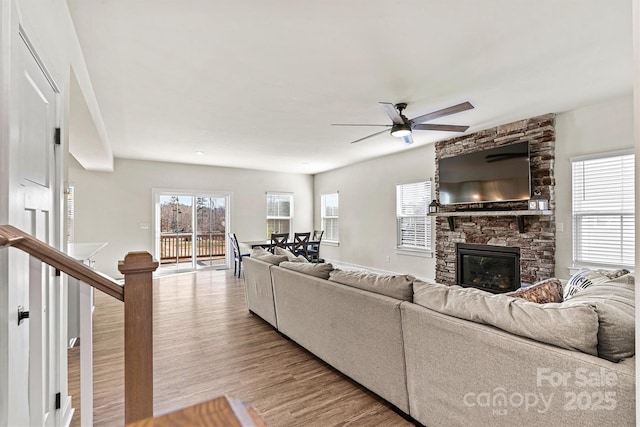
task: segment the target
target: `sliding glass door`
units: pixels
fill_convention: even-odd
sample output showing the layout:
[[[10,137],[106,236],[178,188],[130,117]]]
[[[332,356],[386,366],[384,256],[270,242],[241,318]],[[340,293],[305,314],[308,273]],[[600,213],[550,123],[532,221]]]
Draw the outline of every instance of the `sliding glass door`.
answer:
[[[195,215],[196,231],[195,238],[196,243],[194,246],[196,252],[195,257],[197,265],[202,267],[226,265],[225,259],[226,249],[226,198],[222,197],[196,197]]]
[[[228,208],[229,194],[202,194],[194,192],[183,192],[154,190],[155,218],[155,237],[156,258],[160,263],[160,271],[165,272],[189,270],[211,267],[218,268],[227,268],[229,264],[229,256],[227,240]]]

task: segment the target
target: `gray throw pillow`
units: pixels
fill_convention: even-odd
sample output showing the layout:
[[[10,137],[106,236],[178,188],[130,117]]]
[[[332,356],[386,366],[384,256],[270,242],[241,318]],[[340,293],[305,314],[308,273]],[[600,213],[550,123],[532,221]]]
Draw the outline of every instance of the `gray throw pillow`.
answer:
[[[256,258],[262,255],[269,254],[270,254],[270,252],[261,247],[258,246],[258,247],[253,248],[250,254],[250,257]]]
[[[280,264],[281,262],[286,261],[288,260],[286,256],[282,255],[277,255],[269,253],[271,252],[265,251],[267,253],[261,253],[257,255],[255,255],[252,253],[251,257],[261,261],[276,265]]]
[[[277,255],[283,255],[287,257],[288,261],[293,262],[306,263],[310,262],[303,256],[297,256],[290,251],[284,248],[276,247],[274,249],[274,253]]]

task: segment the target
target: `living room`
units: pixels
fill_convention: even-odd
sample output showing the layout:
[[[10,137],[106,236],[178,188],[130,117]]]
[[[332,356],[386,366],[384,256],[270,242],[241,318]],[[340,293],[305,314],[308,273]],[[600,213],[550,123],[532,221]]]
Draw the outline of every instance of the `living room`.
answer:
[[[406,254],[397,252],[395,193],[397,184],[435,177],[435,146],[432,144],[314,175],[292,174],[231,168],[116,159],[114,172],[89,172],[71,160],[68,181],[74,185],[76,215],[74,233],[77,241],[105,241],[110,244],[95,256],[97,269],[118,278],[117,262],[123,255],[123,248],[134,248],[154,253],[152,229],[140,230],[140,223],[152,224],[154,209],[151,193],[153,188],[186,188],[197,190],[223,189],[233,193],[231,229],[241,241],[265,240],[266,193],[270,191],[292,193],[294,198],[293,230],[320,229],[320,198],[322,194],[338,192],[340,207],[340,243],[322,245],[322,258],[383,271],[407,273],[426,279],[435,279],[435,257],[431,254]],[[599,102],[555,115],[555,222],[563,225],[562,231],[556,229],[555,277],[568,279],[573,266],[571,192],[571,158],[591,154],[633,149],[633,103],[631,94],[623,94],[598,101]],[[384,171],[381,175],[370,171]]]
[[[455,5],[414,1],[360,5],[229,5],[201,4],[188,10],[148,3],[84,2],[32,3],[10,0],[0,12],[5,32],[1,35],[3,112],[17,110],[22,98],[15,44],[22,38],[57,91],[56,125],[61,142],[50,161],[57,185],[51,198],[57,204],[49,224],[63,250],[65,233],[63,192],[70,186],[74,189],[73,241],[108,243],[94,258],[97,270],[119,279],[118,263],[128,251],[141,250],[156,254],[156,208],[153,191],[220,192],[229,196],[227,232],[235,233],[241,242],[266,239],[267,193],[292,194],[294,205],[290,231],[306,231],[323,228],[322,196],[339,194],[339,240],[321,244],[321,258],[347,267],[412,275],[425,280],[437,280],[437,229],[446,225],[445,217],[431,223],[431,249],[416,252],[398,249],[396,186],[417,181],[438,182],[436,144],[461,136],[456,133],[414,129],[412,146],[384,132],[350,145],[383,127],[330,126],[336,124],[390,125],[378,102],[406,102],[408,118],[469,101],[475,107],[433,122],[451,126],[470,125],[462,138],[546,115],[554,122],[553,190],[551,215],[555,244],[550,276],[566,280],[575,272],[572,199],[572,161],[608,153],[631,152],[639,145],[638,118],[640,77],[637,44],[639,1],[543,3],[520,2]],[[28,277],[3,249],[0,300],[7,326],[0,333],[0,379],[0,424],[29,420],[28,386],[21,385],[11,394],[10,384],[29,384],[29,369],[23,356],[30,336],[15,320],[16,306],[29,306]],[[2,116],[2,190],[0,222],[28,229],[30,222],[21,214],[24,182],[15,178],[30,160],[18,141],[20,114]],[[228,277],[230,286],[243,286],[242,282]],[[226,265],[233,271],[230,245]],[[23,279],[12,291],[16,276]],[[57,301],[57,317],[64,305]],[[51,346],[64,339],[48,339]]]

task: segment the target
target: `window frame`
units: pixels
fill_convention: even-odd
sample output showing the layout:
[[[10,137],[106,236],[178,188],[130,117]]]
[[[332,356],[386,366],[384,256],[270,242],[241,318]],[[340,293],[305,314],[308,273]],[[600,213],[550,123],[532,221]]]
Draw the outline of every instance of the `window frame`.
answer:
[[[396,185],[396,252],[400,254],[426,256],[434,254],[434,234],[432,217],[429,214],[429,204],[433,197],[433,180],[429,179],[422,179],[403,182]],[[401,200],[402,196],[401,190],[408,185],[424,184],[426,187],[426,193],[424,196],[424,203],[422,207],[422,212],[415,214],[402,214],[403,205],[405,205],[404,200]],[[403,244],[403,235],[402,222],[404,218],[415,218],[424,219],[425,246]]]
[[[325,243],[339,244],[339,229],[340,225],[339,216],[339,192],[335,191],[337,192],[321,194],[321,228],[324,232],[322,242]],[[327,215],[326,208],[326,200],[327,196],[335,196],[337,201],[337,215]],[[331,235],[327,233],[326,220],[336,220],[335,230],[338,236]]]
[[[619,150],[606,152],[583,156],[571,157],[571,207],[572,229],[572,258],[573,266],[580,267],[606,267],[611,268],[634,267],[635,237],[635,199],[634,188],[635,170],[632,170],[629,174],[631,178],[625,182],[623,174],[607,174],[608,177],[621,177],[616,186],[621,187],[631,192],[632,203],[625,205],[631,208],[624,209],[622,201],[620,206],[605,210],[601,208],[582,209],[576,206],[577,192],[581,192],[584,196],[589,188],[584,184],[581,189],[577,187],[576,179],[577,167],[581,167],[584,176],[584,164],[593,161],[612,160],[621,158],[621,162],[628,161],[633,169],[635,168],[634,150]],[[619,223],[620,245],[620,255],[617,260],[609,259],[602,262],[589,256],[589,252],[598,251],[598,245],[590,245],[583,243],[589,239],[594,240],[593,233],[597,233],[596,228],[585,223],[585,219],[591,219],[597,221],[618,216]],[[600,199],[593,198],[591,203],[607,203],[606,196]],[[597,191],[597,188],[591,187],[592,191]],[[631,230],[624,231],[629,226]],[[590,231],[592,236],[588,236]]]
[[[267,240],[271,239],[271,235],[269,231],[269,221],[274,220],[289,221],[289,229],[288,233],[290,238],[292,234],[294,213],[294,194],[289,192],[280,192],[270,191],[266,193],[266,210]],[[283,196],[289,198],[289,216],[269,215],[269,198],[273,196]]]

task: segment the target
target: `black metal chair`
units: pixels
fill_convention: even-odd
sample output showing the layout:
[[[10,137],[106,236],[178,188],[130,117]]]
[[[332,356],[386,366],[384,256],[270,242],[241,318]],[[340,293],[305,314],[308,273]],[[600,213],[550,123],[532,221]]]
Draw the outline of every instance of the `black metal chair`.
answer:
[[[312,241],[314,242],[310,247],[307,252],[308,252],[308,259],[312,262],[322,262],[319,256],[320,243],[324,234],[324,230],[314,230]]]
[[[280,247],[286,249],[288,249],[288,242],[289,234],[287,233],[272,233],[271,236],[271,240],[269,250],[273,253],[275,249],[275,247]]]
[[[294,233],[294,239],[292,247],[292,252],[297,256],[301,255],[305,257],[303,258],[309,259],[308,248],[309,250],[309,244],[311,233],[309,232],[302,233]]]
[[[243,257],[247,257],[251,255],[248,253],[242,253],[235,233],[229,233],[229,237],[231,241],[234,253],[234,277],[237,271],[237,276],[240,277],[241,275],[242,261]]]

